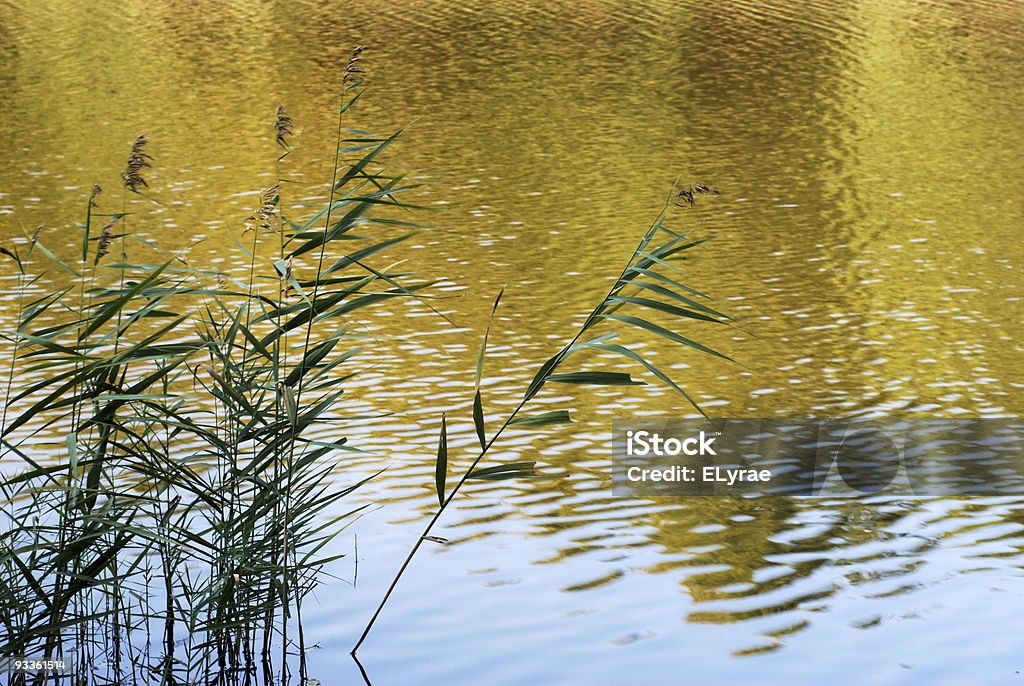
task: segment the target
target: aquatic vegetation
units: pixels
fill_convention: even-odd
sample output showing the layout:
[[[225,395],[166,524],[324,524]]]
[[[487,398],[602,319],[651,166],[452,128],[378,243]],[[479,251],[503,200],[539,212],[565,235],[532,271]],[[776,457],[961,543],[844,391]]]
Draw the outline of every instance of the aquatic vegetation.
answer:
[[[128,159],[126,168],[122,175],[123,184],[125,188],[132,192],[139,192],[139,188],[149,188],[148,184],[142,175],[143,169],[151,167],[150,162],[153,158],[144,151],[148,143],[147,132],[139,135],[133,144]]]
[[[709,239],[693,239],[668,227],[671,205],[694,207],[694,194],[719,193],[703,183],[681,189],[673,189],[658,216],[634,249],[621,272],[607,293],[588,315],[572,339],[540,367],[526,389],[522,400],[488,439],[480,387],[490,329],[503,292],[496,297],[477,359],[473,413],[474,426],[480,443],[480,451],[452,488],[446,492],[447,472],[447,447],[446,420],[442,417],[437,457],[436,482],[439,508],[412,547],[352,650],[353,656],[365,640],[390,597],[423,542],[436,539],[431,534],[433,527],[466,482],[472,479],[495,480],[531,476],[535,462],[529,461],[478,467],[493,445],[509,426],[535,426],[571,422],[568,410],[555,410],[525,417],[518,416],[547,383],[594,386],[638,385],[643,383],[632,378],[630,372],[617,369],[583,370],[559,373],[559,369],[576,353],[589,350],[625,359],[633,365],[638,364],[682,396],[703,415],[698,405],[674,380],[628,345],[609,342],[618,337],[619,331],[607,331],[610,323],[617,323],[726,360],[730,358],[678,333],[635,315],[618,313],[624,308],[666,314],[680,318],[722,324],[731,323],[730,317],[700,302],[708,296],[687,286],[658,269],[683,271],[671,262]],[[637,295],[651,291],[675,302],[670,303]],[[589,338],[584,338],[595,328],[605,332]]]
[[[275,141],[283,148],[287,150],[291,148],[288,141],[294,134],[294,122],[287,112],[283,104],[278,104],[274,126],[275,132]]]
[[[249,260],[245,273],[193,265],[183,253],[166,253],[136,235],[129,201],[148,202],[149,137],[141,133],[130,148],[120,197],[107,200],[96,185],[88,195],[76,259],[61,258],[36,231],[26,255],[4,247],[18,269],[19,316],[15,330],[4,334],[10,348],[0,443],[3,457],[0,493],[0,654],[59,658],[90,667],[76,683],[252,683],[306,679],[302,607],[325,565],[336,559],[323,550],[360,509],[339,504],[368,479],[335,474],[339,456],[356,449],[334,429],[352,418],[341,399],[362,339],[350,327],[355,312],[397,299],[412,299],[432,312],[428,281],[379,260],[421,228],[405,219],[412,206],[401,199],[417,185],[385,170],[383,156],[402,133],[379,135],[345,128],[345,115],[363,93],[362,45],[352,52],[341,81],[333,172],[324,206],[298,222],[282,217],[282,160],[292,152],[296,124],[281,105],[269,126],[275,144],[285,151],[275,160],[278,182],[259,191],[234,247]],[[474,422],[482,450],[449,490],[446,419],[442,416],[435,475],[439,506],[405,564],[467,480],[529,477],[532,462],[480,466],[490,448],[509,426],[542,426],[570,420],[567,409],[519,416],[547,384],[621,385],[642,383],[620,369],[562,371],[573,355],[586,349],[637,364],[690,400],[681,386],[627,345],[610,342],[622,329],[657,335],[701,352],[724,356],[630,311],[642,310],[698,322],[727,323],[728,318],[704,304],[705,296],[665,274],[685,252],[704,243],[668,227],[669,208],[681,198],[690,205],[698,186],[672,193],[663,211],[631,254],[621,274],[572,339],[540,368],[516,409],[489,435],[480,387],[486,356],[487,333],[477,359]],[[39,271],[42,260],[57,268],[53,273]]]

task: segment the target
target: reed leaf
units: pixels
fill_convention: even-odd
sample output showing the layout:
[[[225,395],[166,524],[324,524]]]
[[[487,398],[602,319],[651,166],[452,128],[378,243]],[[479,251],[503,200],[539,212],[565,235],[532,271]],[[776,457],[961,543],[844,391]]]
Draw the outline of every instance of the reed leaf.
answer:
[[[435,481],[436,489],[439,505],[443,506],[445,498],[445,490],[447,474],[448,455],[447,450],[447,436],[446,417],[442,415],[440,434],[438,441],[437,455],[435,462]]]

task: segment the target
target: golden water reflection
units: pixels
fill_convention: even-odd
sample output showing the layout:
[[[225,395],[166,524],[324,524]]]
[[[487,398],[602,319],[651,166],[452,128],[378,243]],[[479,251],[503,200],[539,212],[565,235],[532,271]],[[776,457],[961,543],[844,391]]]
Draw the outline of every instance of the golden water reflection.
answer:
[[[302,129],[301,146],[283,168],[293,180],[292,213],[322,200],[330,165],[336,80],[350,46],[365,42],[372,85],[356,125],[383,131],[414,121],[395,158],[427,185],[418,200],[440,210],[424,220],[432,225],[405,253],[419,271],[469,287],[440,302],[463,331],[446,332],[442,321],[404,308],[364,323],[369,328],[396,324],[405,338],[386,343],[352,394],[357,402],[399,413],[395,423],[357,429],[393,467],[368,496],[390,504],[366,537],[383,536],[378,570],[384,575],[407,536],[379,532],[414,525],[431,506],[428,456],[441,409],[468,418],[473,357],[494,293],[509,284],[492,338],[487,403],[495,415],[515,401],[531,375],[602,292],[675,179],[712,182],[724,193],[677,218],[715,239],[692,265],[689,284],[711,294],[753,336],[726,329],[691,334],[739,360],[735,365],[652,344],[648,353],[719,416],[1018,415],[1022,412],[1021,203],[1024,10],[1011,2],[629,3],[606,1],[469,3],[175,2],[38,0],[0,5],[0,235],[9,241],[43,223],[49,243],[71,249],[88,188],[98,182],[114,196],[127,147],[140,131],[149,131],[156,162],[150,181],[159,204],[131,202],[136,227],[173,249],[190,246],[194,262],[218,264],[259,189],[275,178],[272,111],[282,101]],[[619,608],[600,588],[628,583],[633,572],[672,581],[683,597],[671,613],[697,627],[779,616],[787,620],[746,633],[727,654],[769,653],[865,595],[906,594],[974,566],[1020,579],[1020,507],[1004,504],[868,504],[701,500],[697,503],[627,502],[609,496],[605,442],[610,416],[690,412],[677,396],[647,388],[628,395],[604,391],[562,402],[576,408],[577,427],[512,441],[503,456],[529,455],[561,478],[478,490],[452,517],[450,536],[466,545],[522,529],[532,574],[557,567],[551,588]],[[935,563],[942,573],[926,571],[948,536],[990,558],[985,564]],[[490,598],[478,611],[505,614],[517,601]],[[507,552],[495,553],[497,570],[518,565]],[[14,301],[3,299],[0,316],[9,323]],[[473,441],[465,420],[453,440]],[[496,660],[514,675],[512,656]]]

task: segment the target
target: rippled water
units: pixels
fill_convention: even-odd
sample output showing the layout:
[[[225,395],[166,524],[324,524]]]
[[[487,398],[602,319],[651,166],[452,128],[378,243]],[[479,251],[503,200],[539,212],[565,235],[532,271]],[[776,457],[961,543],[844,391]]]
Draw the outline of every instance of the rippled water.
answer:
[[[494,414],[517,399],[536,366],[554,351],[618,269],[674,179],[711,182],[724,192],[680,220],[716,238],[691,267],[690,285],[708,292],[753,335],[702,331],[702,339],[738,359],[736,366],[652,345],[651,354],[718,416],[1018,416],[1022,410],[1022,226],[1024,9],[1013,2],[536,2],[242,3],[39,0],[0,4],[0,235],[11,237],[45,223],[50,244],[73,246],[86,192],[94,182],[115,189],[129,142],[143,129],[153,138],[153,192],[162,205],[133,204],[148,235],[171,247],[191,246],[194,261],[215,261],[275,170],[267,123],[282,101],[303,129],[301,149],[285,163],[292,177],[319,184],[329,172],[334,90],[346,54],[357,41],[374,47],[365,60],[373,82],[357,124],[381,131],[413,121],[396,157],[428,184],[419,201],[441,209],[408,255],[418,270],[450,280],[444,309],[463,329],[446,332],[442,321],[403,308],[366,324],[396,326],[406,337],[387,344],[355,384],[354,402],[398,413],[391,422],[352,428],[374,455],[338,466],[344,484],[388,464],[388,472],[359,495],[380,505],[338,539],[338,552],[359,550],[345,559],[305,611],[314,675],[331,685],[359,678],[346,653],[433,503],[431,454],[441,410],[455,416],[453,446],[470,446],[472,359],[494,293],[509,284],[492,338],[487,401]],[[1024,503],[1006,499],[827,501],[758,499],[636,500],[611,497],[608,441],[611,416],[681,414],[690,411],[666,391],[630,388],[550,401],[579,408],[573,428],[513,434],[498,455],[537,458],[550,479],[472,487],[434,532],[453,540],[419,557],[362,653],[374,684],[597,684],[642,683],[1019,683],[1024,575]],[[295,204],[324,197],[314,184]]]

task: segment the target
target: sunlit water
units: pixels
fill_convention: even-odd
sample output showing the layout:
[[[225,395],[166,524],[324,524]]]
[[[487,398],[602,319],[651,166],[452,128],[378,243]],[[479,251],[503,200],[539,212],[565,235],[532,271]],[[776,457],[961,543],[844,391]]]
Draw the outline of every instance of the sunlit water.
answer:
[[[303,130],[301,148],[285,162],[285,173],[314,185],[291,196],[294,205],[322,200],[332,152],[334,96],[350,46],[365,42],[372,86],[354,123],[383,131],[414,121],[393,157],[427,184],[419,200],[440,210],[406,255],[418,272],[446,278],[444,309],[461,330],[406,305],[366,322],[367,330],[404,335],[382,343],[353,387],[353,403],[397,414],[350,431],[372,455],[338,462],[339,485],[388,466],[388,470],[346,506],[370,501],[375,507],[337,539],[335,552],[350,552],[304,609],[313,676],[330,685],[359,679],[346,653],[435,502],[431,461],[441,410],[450,413],[457,462],[471,459],[470,409],[473,357],[494,294],[508,284],[493,336],[485,398],[493,421],[515,404],[536,366],[556,350],[621,265],[675,178],[713,183],[723,194],[676,215],[678,224],[716,238],[690,266],[689,284],[711,294],[752,335],[695,328],[688,333],[737,358],[737,365],[653,345],[648,352],[717,416],[1016,416],[1022,412],[1022,225],[1024,9],[1012,2],[661,3],[559,2],[451,3],[63,2],[0,3],[0,233],[11,238],[45,223],[49,245],[71,249],[88,188],[98,181],[113,204],[127,146],[139,131],[149,131],[156,163],[149,182],[161,204],[131,203],[147,236],[215,265],[275,169],[268,122],[282,101]],[[536,459],[548,479],[471,486],[434,531],[453,543],[424,548],[361,653],[374,684],[873,683],[1021,683],[1024,502],[1004,499],[829,501],[758,499],[634,500],[611,497],[608,440],[612,416],[689,414],[677,395],[643,387],[546,398],[552,407],[574,407],[573,427],[510,434],[494,457]]]

